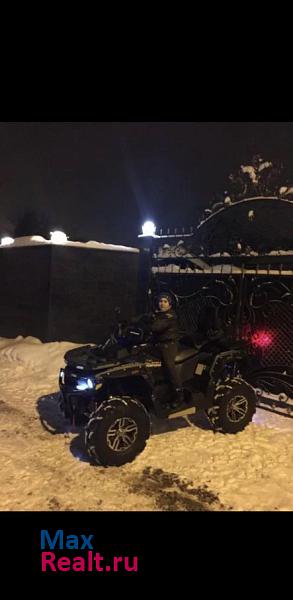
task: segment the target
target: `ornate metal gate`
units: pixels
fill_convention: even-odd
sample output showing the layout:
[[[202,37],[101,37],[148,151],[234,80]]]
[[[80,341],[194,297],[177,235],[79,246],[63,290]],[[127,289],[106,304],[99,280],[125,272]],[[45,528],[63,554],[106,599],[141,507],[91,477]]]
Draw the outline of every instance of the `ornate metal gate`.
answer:
[[[256,352],[262,368],[255,377],[255,386],[260,388],[262,394],[270,395],[273,402],[289,413],[293,402],[293,250],[271,250],[268,245],[265,254],[252,250],[231,254],[224,251],[208,254],[209,249],[199,246],[198,231],[169,232],[166,234],[162,233],[151,240],[152,274],[151,295],[153,303],[159,291],[167,290],[173,294],[182,329],[196,336],[205,336],[207,329],[222,329],[230,339],[245,339]],[[293,211],[291,206],[290,218],[292,219]],[[213,238],[213,250],[216,242]],[[208,235],[209,243],[212,236]]]

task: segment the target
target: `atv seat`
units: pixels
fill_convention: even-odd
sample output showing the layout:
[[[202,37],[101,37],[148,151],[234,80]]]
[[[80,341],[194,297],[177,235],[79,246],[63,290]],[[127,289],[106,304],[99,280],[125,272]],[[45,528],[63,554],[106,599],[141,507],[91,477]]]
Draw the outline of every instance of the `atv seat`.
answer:
[[[195,348],[187,347],[183,347],[181,348],[180,348],[178,353],[175,358],[175,364],[179,364],[190,358],[191,358],[197,354],[198,352],[199,351]]]

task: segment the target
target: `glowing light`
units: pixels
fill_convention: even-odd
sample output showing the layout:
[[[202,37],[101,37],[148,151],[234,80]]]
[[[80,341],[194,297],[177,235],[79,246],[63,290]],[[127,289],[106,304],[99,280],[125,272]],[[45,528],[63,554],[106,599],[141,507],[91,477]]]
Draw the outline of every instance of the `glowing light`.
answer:
[[[51,238],[51,242],[52,242],[56,244],[63,244],[67,242],[67,236],[64,232],[60,231],[52,231],[54,232],[50,232]]]
[[[84,391],[88,389],[88,386],[86,382],[84,381],[80,381],[82,382],[78,383],[77,382],[76,389],[80,391]]]
[[[14,239],[10,237],[6,236],[8,237],[3,237],[1,240],[1,245],[3,246],[10,245],[14,243]]]
[[[94,380],[82,378],[77,380],[76,389],[80,391],[84,391],[89,389],[93,389],[95,384]]]
[[[155,224],[151,221],[147,221],[143,224],[142,229],[142,231],[144,236],[154,236],[155,234],[156,228]]]
[[[252,345],[261,348],[266,348],[272,344],[273,340],[273,339],[272,335],[268,332],[263,330],[264,331],[258,331],[253,334],[251,338]]]

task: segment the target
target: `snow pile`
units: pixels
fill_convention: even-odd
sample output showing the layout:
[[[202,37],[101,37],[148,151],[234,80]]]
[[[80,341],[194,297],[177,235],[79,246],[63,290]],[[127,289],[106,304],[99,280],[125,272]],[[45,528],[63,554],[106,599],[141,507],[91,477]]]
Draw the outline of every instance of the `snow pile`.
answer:
[[[0,337],[0,361],[5,360],[13,369],[13,365],[20,365],[25,368],[29,369],[33,372],[43,370],[51,372],[54,368],[64,366],[63,355],[69,347],[75,347],[81,344],[73,344],[69,342],[61,342],[43,343],[37,338],[30,336],[27,337],[19,336],[15,339],[3,338]]]
[[[78,345],[67,342],[42,343],[36,338],[19,336],[15,339],[0,338],[0,475],[1,485],[0,510],[119,510],[199,510],[199,501],[203,494],[210,499],[209,510],[261,511],[259,510],[293,510],[293,420],[258,408],[253,422],[244,431],[232,436],[212,432],[204,415],[200,413],[190,421],[191,427],[184,419],[164,420],[153,419],[151,436],[143,453],[132,463],[119,468],[91,467],[78,432],[72,434],[58,407],[58,369],[64,365],[63,355],[67,350]]]

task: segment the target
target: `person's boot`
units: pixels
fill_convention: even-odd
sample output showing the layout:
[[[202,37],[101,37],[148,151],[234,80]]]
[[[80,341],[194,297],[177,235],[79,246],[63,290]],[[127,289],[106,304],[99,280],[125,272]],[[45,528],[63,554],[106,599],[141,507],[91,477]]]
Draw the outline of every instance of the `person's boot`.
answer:
[[[177,388],[175,397],[172,399],[171,406],[173,409],[181,407],[184,403],[185,401],[185,397],[183,388]]]

